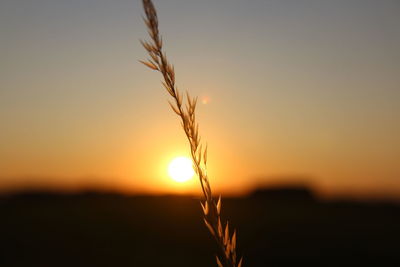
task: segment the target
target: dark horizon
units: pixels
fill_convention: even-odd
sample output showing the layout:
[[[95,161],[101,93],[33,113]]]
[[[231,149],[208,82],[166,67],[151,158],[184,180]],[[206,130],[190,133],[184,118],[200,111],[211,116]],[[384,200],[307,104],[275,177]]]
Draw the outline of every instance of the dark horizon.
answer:
[[[95,266],[99,267],[122,266],[139,266],[143,267],[158,266],[190,267],[214,266],[214,254],[218,251],[213,239],[202,221],[202,213],[198,198],[183,196],[132,196],[94,193],[78,194],[38,194],[19,194],[8,198],[0,198],[0,235],[2,239],[0,246],[0,266],[52,266],[65,267]],[[223,199],[223,221],[228,217],[230,227],[235,227],[238,231],[239,253],[246,258],[246,266],[259,267],[269,266],[288,267],[295,264],[308,267],[319,266],[374,266],[387,267],[399,265],[398,242],[400,238],[400,205],[385,203],[366,203],[346,201],[321,201],[310,195],[308,191],[296,190],[259,191],[248,197]]]
[[[250,197],[261,196],[267,197],[272,196],[301,196],[307,196],[315,201],[330,202],[338,202],[342,201],[346,202],[375,203],[385,203],[400,204],[400,195],[389,195],[385,193],[370,195],[357,195],[349,193],[345,193],[326,196],[322,192],[318,191],[317,187],[304,183],[275,183],[270,185],[260,186],[256,186],[244,193],[240,194],[223,194],[223,198],[235,199],[252,198]],[[185,193],[163,192],[158,193],[142,191],[124,190],[120,188],[99,187],[93,186],[66,188],[62,188],[32,185],[34,186],[23,186],[4,190],[0,190],[0,197],[16,197],[26,195],[38,196],[43,195],[63,196],[86,195],[111,195],[129,197],[141,196],[146,197],[162,197],[166,196],[187,197],[191,197],[197,199],[201,199],[201,192],[195,193]],[[221,192],[214,192],[215,197],[219,196]]]

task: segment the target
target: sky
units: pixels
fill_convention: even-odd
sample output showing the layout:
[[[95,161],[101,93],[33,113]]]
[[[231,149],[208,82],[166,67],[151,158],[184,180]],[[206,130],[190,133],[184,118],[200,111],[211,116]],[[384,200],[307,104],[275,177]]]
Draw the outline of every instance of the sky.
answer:
[[[247,192],[257,186],[291,183],[312,185],[323,195],[382,196],[400,197],[400,8],[400,2],[387,0],[300,0],[201,0],[154,0],[159,16],[160,29],[169,59],[175,66],[178,87],[201,99],[197,112],[202,140],[208,144],[210,181],[215,191],[236,194]],[[1,0],[0,9],[0,191],[39,186],[68,189],[94,187],[132,192],[170,193],[201,191],[195,179],[183,184],[174,183],[167,175],[167,165],[174,157],[189,155],[188,146],[177,116],[169,109],[167,94],[160,84],[161,76],[140,64],[137,60],[147,58],[138,40],[148,38],[142,19],[141,0]]]

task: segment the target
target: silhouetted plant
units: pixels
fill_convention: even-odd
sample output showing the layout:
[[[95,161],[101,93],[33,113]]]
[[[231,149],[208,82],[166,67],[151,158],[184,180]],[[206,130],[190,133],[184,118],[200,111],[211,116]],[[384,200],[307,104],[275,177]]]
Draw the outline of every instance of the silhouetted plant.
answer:
[[[195,113],[197,98],[192,98],[186,91],[186,104],[184,108],[183,97],[181,93],[176,86],[175,81],[175,73],[173,65],[170,64],[163,49],[163,42],[159,33],[157,12],[151,0],[143,0],[145,15],[144,21],[148,29],[150,37],[150,41],[140,41],[147,51],[150,57],[147,61],[140,61],[145,65],[153,70],[159,71],[163,76],[163,85],[173,99],[173,101],[168,101],[173,111],[180,117],[182,126],[189,142],[192,160],[195,171],[198,176],[204,197],[204,202],[201,203],[204,215],[204,222],[216,241],[221,250],[221,256],[216,256],[216,260],[219,267],[242,267],[242,258],[238,260],[236,249],[236,230],[231,236],[227,222],[224,228],[221,222],[221,195],[217,202],[213,197],[212,192],[207,173],[207,146],[203,148],[200,142],[200,138]]]

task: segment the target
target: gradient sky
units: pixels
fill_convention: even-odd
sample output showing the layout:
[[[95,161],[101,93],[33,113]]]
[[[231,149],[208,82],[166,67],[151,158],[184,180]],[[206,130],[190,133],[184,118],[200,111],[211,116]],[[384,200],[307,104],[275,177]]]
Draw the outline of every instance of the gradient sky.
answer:
[[[197,112],[203,138],[209,145],[210,178],[214,188],[226,192],[239,192],[257,185],[292,181],[311,183],[327,194],[378,194],[400,196],[400,2],[396,0],[339,0],[335,1],[243,0],[155,0],[167,53],[176,70],[178,87],[209,101],[199,106]],[[130,191],[142,190],[168,192],[199,190],[197,181],[177,186],[167,177],[166,166],[173,157],[188,154],[188,148],[177,118],[167,105],[168,96],[160,84],[160,75],[145,68],[136,60],[147,58],[138,40],[148,38],[141,19],[142,11],[141,0],[1,0],[0,8],[0,189],[42,185],[59,187],[102,186]]]

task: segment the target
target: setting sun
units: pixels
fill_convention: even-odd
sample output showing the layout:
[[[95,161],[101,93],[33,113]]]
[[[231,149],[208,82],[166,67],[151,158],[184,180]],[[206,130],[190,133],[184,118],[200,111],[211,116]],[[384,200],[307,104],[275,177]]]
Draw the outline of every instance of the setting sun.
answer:
[[[192,167],[192,160],[186,157],[178,157],[174,159],[173,159],[169,165],[168,168],[168,173],[171,178],[177,182],[185,182],[192,178],[194,174],[194,171]]]

